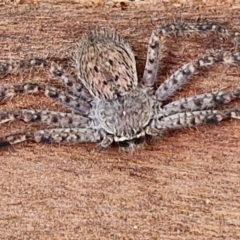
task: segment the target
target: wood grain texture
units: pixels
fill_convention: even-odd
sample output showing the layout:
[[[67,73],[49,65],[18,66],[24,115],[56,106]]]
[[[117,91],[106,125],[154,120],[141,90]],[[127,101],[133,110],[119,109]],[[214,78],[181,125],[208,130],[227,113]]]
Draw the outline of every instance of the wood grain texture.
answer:
[[[217,126],[207,126],[168,133],[162,141],[152,142],[132,154],[121,152],[115,147],[99,153],[93,144],[84,144],[72,146],[42,145],[28,143],[0,152],[0,239],[195,239],[240,239],[240,159],[240,122],[233,120],[224,122]],[[228,27],[240,30],[240,4],[232,0],[224,1],[171,0],[157,1],[91,1],[63,0],[55,1],[21,0],[19,1],[0,1],[0,60],[17,59],[32,56],[46,56],[66,64],[74,44],[80,40],[82,35],[94,28],[114,28],[131,43],[136,54],[138,73],[142,76],[146,55],[147,43],[153,27],[174,20],[195,21],[200,18],[219,22]],[[233,45],[213,34],[206,36],[164,37],[164,51],[159,72],[158,83],[162,81],[180,66],[212,49],[221,48],[231,49]],[[197,76],[171,99],[223,89],[239,87],[240,67],[215,66]],[[1,105],[0,109],[28,109],[67,110],[43,96],[26,96],[14,98]],[[49,75],[47,69],[1,77],[1,84],[33,81],[57,84]],[[0,127],[0,136],[10,132],[37,129],[41,126],[16,122]],[[240,102],[236,101],[231,106],[240,106]]]

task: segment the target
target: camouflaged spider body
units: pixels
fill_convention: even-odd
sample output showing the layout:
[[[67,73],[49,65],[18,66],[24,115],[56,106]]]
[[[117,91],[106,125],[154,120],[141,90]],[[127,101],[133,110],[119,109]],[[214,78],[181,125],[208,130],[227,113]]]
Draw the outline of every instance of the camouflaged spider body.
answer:
[[[239,33],[228,31],[219,24],[208,22],[200,23],[173,23],[162,26],[153,31],[149,41],[146,63],[143,78],[138,81],[135,58],[132,49],[119,35],[109,31],[93,31],[88,34],[77,47],[73,59],[73,66],[78,79],[76,80],[68,74],[56,63],[52,63],[50,71],[68,90],[64,91],[54,87],[37,83],[26,83],[0,87],[0,100],[20,94],[42,92],[48,97],[54,99],[75,112],[70,113],[36,110],[27,110],[4,111],[0,112],[0,123],[4,123],[18,119],[28,122],[37,122],[56,127],[51,129],[38,130],[33,132],[11,134],[0,139],[0,145],[5,146],[28,140],[32,140],[37,142],[60,143],[97,142],[100,148],[105,148],[114,142],[125,147],[133,147],[144,141],[146,136],[161,136],[164,131],[174,129],[197,126],[208,123],[216,123],[226,118],[240,118],[240,109],[212,110],[216,106],[227,103],[232,100],[240,97],[240,89],[208,93],[181,99],[165,105],[162,103],[184,84],[199,68],[221,63],[226,64],[240,64],[240,52],[216,51],[198,58],[184,65],[163,82],[158,88],[154,88],[158,68],[161,45],[158,35],[191,33],[198,32],[209,32],[213,31],[237,44],[240,42]],[[42,59],[30,59],[12,63],[1,63],[0,68],[0,73],[10,73],[41,64],[47,61]]]

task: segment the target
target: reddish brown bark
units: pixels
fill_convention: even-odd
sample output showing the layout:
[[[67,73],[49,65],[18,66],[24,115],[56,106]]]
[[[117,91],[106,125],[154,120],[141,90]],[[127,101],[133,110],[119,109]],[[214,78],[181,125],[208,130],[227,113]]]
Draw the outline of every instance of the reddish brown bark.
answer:
[[[218,126],[205,126],[198,129],[189,129],[166,134],[163,140],[151,143],[132,154],[120,152],[115,147],[99,153],[91,143],[72,146],[41,145],[28,143],[0,152],[0,239],[168,239],[237,239],[240,234],[240,206],[239,202],[240,166],[240,121],[224,121]],[[140,77],[143,71],[148,39],[154,26],[172,20],[194,21],[200,18],[219,22],[231,28],[239,29],[240,5],[231,1],[186,1],[184,6],[180,0],[170,1],[133,2],[121,1],[41,1],[23,0],[13,5],[0,5],[0,60],[23,58],[29,56],[49,56],[56,60],[69,58],[69,52],[75,42],[80,40],[82,35],[92,28],[114,28],[130,42],[136,54]],[[181,65],[211,49],[222,48],[230,49],[232,45],[215,35],[172,38],[164,38],[164,51],[158,79],[159,83]],[[231,68],[224,66],[215,66],[196,77],[171,99],[176,99],[185,96],[239,86],[239,67]],[[1,105],[1,110],[20,108],[38,108],[66,110],[43,96],[26,96],[15,98]],[[49,76],[47,70],[6,76],[1,80],[1,84],[28,81],[38,81],[56,84]],[[40,127],[17,122],[0,127],[0,136],[11,132],[35,129]],[[239,100],[231,106],[240,104]]]

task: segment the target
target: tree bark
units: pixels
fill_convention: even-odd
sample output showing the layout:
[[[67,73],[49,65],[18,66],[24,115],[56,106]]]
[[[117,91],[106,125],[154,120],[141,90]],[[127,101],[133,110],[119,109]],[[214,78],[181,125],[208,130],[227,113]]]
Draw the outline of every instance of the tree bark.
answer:
[[[197,129],[188,129],[166,133],[163,139],[149,143],[132,154],[121,152],[115,146],[102,152],[97,151],[94,144],[82,144],[71,146],[43,145],[32,143],[25,143],[0,152],[0,213],[0,239],[7,239],[67,239],[192,239],[196,237],[200,239],[237,239],[240,235],[239,175],[240,171],[239,159],[240,149],[240,121],[234,120],[221,122],[218,126],[204,126]],[[110,1],[59,0],[55,1],[23,0],[9,1],[0,1],[0,61],[15,60],[35,56],[47,57],[60,62],[66,66],[70,58],[74,44],[80,41],[83,35],[92,29],[113,28],[131,44],[136,55],[139,79],[142,75],[146,57],[147,44],[152,30],[157,26],[169,22],[206,20],[218,22],[230,29],[240,29],[240,4],[236,1],[163,0],[149,1]],[[234,47],[231,43],[215,34],[202,35],[171,36],[162,38],[163,46],[158,79],[158,85],[183,64],[213,49],[230,49]],[[239,87],[240,67],[214,66],[197,75],[180,91],[173,96],[171,100],[202,93]],[[0,110],[21,109],[43,109],[65,111],[65,108],[43,96],[28,96],[14,98],[1,104]],[[57,85],[56,81],[50,77],[47,69],[3,76],[0,85],[36,81]],[[36,124],[32,125],[20,122],[1,125],[0,136],[19,131],[29,131],[43,127]],[[240,106],[240,101],[236,101],[228,106]]]

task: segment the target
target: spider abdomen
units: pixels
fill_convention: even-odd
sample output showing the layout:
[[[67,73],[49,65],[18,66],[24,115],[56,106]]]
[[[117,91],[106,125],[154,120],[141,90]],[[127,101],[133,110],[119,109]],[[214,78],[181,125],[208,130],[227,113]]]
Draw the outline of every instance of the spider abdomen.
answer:
[[[130,46],[123,38],[111,31],[104,30],[100,31],[91,31],[82,41],[77,47],[75,51],[73,64],[75,68],[78,78],[93,96],[102,99],[111,99],[126,92],[136,88],[138,84],[135,56]]]

